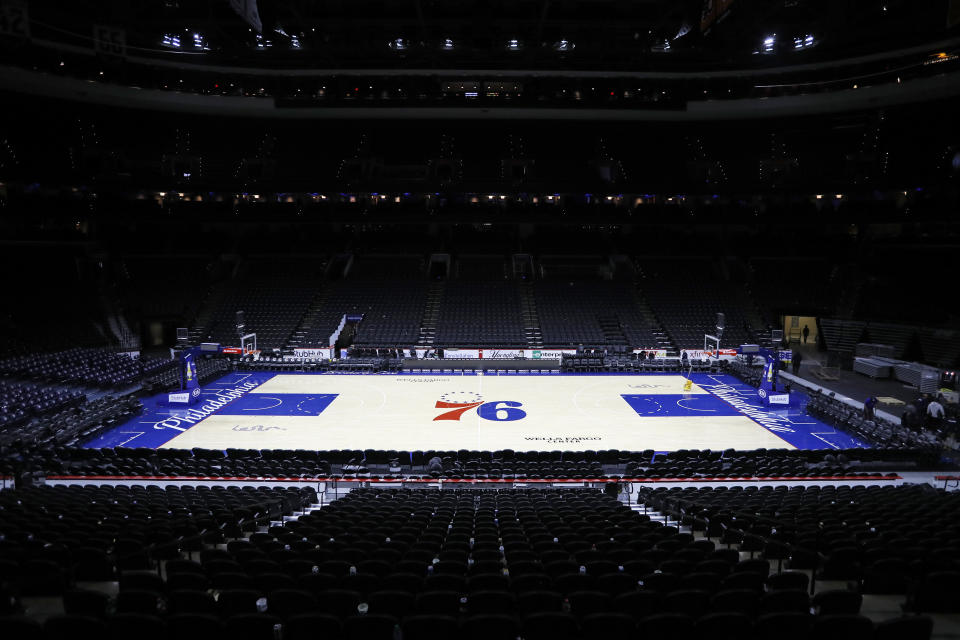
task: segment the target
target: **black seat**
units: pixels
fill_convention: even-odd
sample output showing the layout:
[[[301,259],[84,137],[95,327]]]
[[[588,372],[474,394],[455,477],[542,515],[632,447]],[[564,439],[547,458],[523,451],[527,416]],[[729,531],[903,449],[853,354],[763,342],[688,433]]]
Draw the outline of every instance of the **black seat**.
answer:
[[[907,616],[883,621],[876,624],[875,629],[875,640],[930,640],[934,626],[932,618],[925,616]]]
[[[613,610],[630,615],[638,620],[657,613],[660,609],[662,599],[662,595],[656,592],[650,591],[636,591],[634,592],[626,593],[616,596],[613,600]]]
[[[580,621],[582,638],[589,639],[633,638],[637,627],[637,622],[633,617],[624,613],[608,612],[600,612],[584,615]]]
[[[168,574],[166,581],[166,586],[168,591],[179,589],[208,590],[210,584],[210,580],[204,573],[181,572],[183,573],[176,573]]]
[[[369,609],[369,613],[386,614],[401,618],[413,611],[415,602],[415,593],[392,589],[390,590],[382,590],[371,592],[366,599]]]
[[[467,581],[467,590],[471,592],[486,590],[491,590],[504,591],[510,588],[510,579],[502,574],[492,573],[485,573],[471,576]]]
[[[813,637],[825,640],[873,640],[874,632],[874,625],[870,619],[856,614],[829,614],[816,616],[813,626]]]
[[[761,598],[760,609],[762,613],[791,612],[808,612],[810,607],[809,595],[805,591],[793,590],[785,590],[783,591],[775,591],[767,593]]]
[[[180,640],[208,640],[222,636],[223,628],[221,620],[216,615],[193,613],[179,613],[166,616],[168,636]]]
[[[960,611],[960,572],[954,571],[936,571],[928,574],[922,579],[909,603],[912,610],[920,613],[925,612],[952,613]]]
[[[47,619],[43,629],[47,639],[52,640],[74,640],[78,638],[107,638],[107,627],[105,622],[88,616],[68,615],[54,616]],[[31,636],[36,638],[41,636]]]
[[[670,613],[680,613],[691,617],[696,618],[707,612],[710,605],[710,592],[699,590],[682,589],[665,594],[662,605],[664,611]]]
[[[368,614],[348,617],[344,622],[343,633],[344,640],[393,640],[395,627],[399,624],[397,618],[391,615],[368,613]]]
[[[637,580],[632,574],[624,572],[612,572],[598,576],[595,583],[595,589],[606,593],[611,596],[615,596],[624,593],[636,590],[638,587]]]
[[[772,575],[767,578],[766,583],[767,587],[772,590],[795,590],[806,591],[809,585],[809,577],[804,573],[797,571],[788,571]]]
[[[567,600],[570,607],[570,612],[579,618],[592,614],[609,612],[610,600],[608,595],[601,591],[576,591],[567,595]]]
[[[511,578],[510,584],[511,590],[519,594],[531,591],[538,591],[551,590],[553,583],[552,579],[548,575],[540,573],[525,574]]]
[[[179,589],[170,592],[168,596],[168,609],[171,613],[214,614],[220,613],[216,601],[211,593],[204,591],[188,589]]]
[[[233,589],[221,591],[217,600],[218,608],[222,616],[227,617],[242,614],[250,614],[258,612],[257,601],[262,597],[261,592],[249,589]]]
[[[315,594],[318,603],[317,610],[321,613],[328,613],[342,619],[357,613],[357,608],[361,601],[361,597],[359,593],[353,591],[337,589],[330,589]]]
[[[426,591],[417,595],[416,600],[416,610],[419,614],[442,615],[447,615],[454,616],[458,615],[460,606],[460,596],[458,592],[447,590],[445,591]]]
[[[446,640],[457,637],[460,629],[456,617],[444,615],[428,614],[408,616],[403,620],[402,629],[404,640]]]
[[[552,591],[540,590],[533,590],[518,594],[517,599],[517,609],[520,614],[528,614],[546,612],[561,612],[564,606],[563,597],[560,593]]]
[[[342,624],[338,618],[330,614],[314,613],[306,613],[292,616],[285,622],[283,627],[285,640],[315,640],[319,638],[340,638],[342,631]]]
[[[20,586],[21,595],[28,596],[48,596],[61,595],[64,591],[67,583],[65,573],[59,564],[51,560],[38,560],[24,562],[21,569]]]
[[[519,624],[512,615],[495,614],[482,614],[472,615],[464,618],[460,637],[465,637],[471,640],[514,640],[518,637],[520,629]]]
[[[577,637],[578,626],[574,617],[570,614],[559,612],[543,612],[525,615],[521,622],[522,636],[525,640],[572,640]]]
[[[739,640],[750,637],[753,625],[750,617],[742,613],[729,611],[711,613],[704,615],[697,620],[694,625],[695,634],[699,637],[715,640]]]
[[[279,617],[263,613],[243,613],[230,616],[224,622],[226,636],[238,640],[274,640],[282,622]]]
[[[111,617],[108,623],[108,637],[114,640],[127,640],[134,638],[145,640],[164,640],[167,634],[166,621],[156,616],[137,613],[117,613]]]
[[[818,615],[845,614],[859,614],[862,603],[863,597],[860,593],[847,590],[828,590],[817,593],[813,598],[812,603]]]
[[[781,640],[802,640],[810,638],[813,618],[809,613],[788,611],[762,615],[758,617],[755,623],[755,637],[760,638],[765,638]]]
[[[647,616],[640,620],[638,627],[642,637],[655,638],[670,638],[680,640],[690,640],[693,636],[693,617],[677,613],[661,613]]]
[[[0,616],[0,637],[11,640],[36,640],[43,637],[43,628],[39,622],[31,618],[20,615],[15,615],[11,616]]]
[[[307,591],[298,589],[279,589],[268,593],[268,612],[281,618],[286,619],[292,616],[313,611],[317,608],[317,598]]]
[[[516,603],[514,594],[508,591],[502,591],[486,590],[472,593],[467,597],[466,608],[468,613],[472,614],[497,613],[501,613],[508,614],[513,613]]]
[[[90,616],[101,619],[105,618],[110,600],[108,595],[100,591],[85,589],[70,589],[63,594],[64,612],[70,615],[81,615]]]
[[[119,591],[116,601],[116,609],[118,613],[137,613],[147,615],[156,615],[160,607],[161,599],[161,594],[155,591],[139,589],[128,589]]]
[[[166,588],[164,582],[156,572],[150,571],[121,571],[119,582],[119,587],[121,591],[129,589],[146,590],[160,593],[164,592]]]
[[[733,572],[721,580],[721,588],[725,590],[730,589],[750,589],[759,592],[763,591],[766,576],[757,572],[747,571],[741,571],[737,572]]]

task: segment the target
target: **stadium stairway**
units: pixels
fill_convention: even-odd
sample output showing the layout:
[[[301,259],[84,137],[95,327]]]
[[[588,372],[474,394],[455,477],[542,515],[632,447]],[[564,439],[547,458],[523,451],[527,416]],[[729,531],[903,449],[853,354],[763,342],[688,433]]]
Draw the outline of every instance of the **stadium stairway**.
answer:
[[[322,346],[327,345],[317,345],[309,344],[307,337],[313,327],[315,327],[329,296],[329,289],[326,287],[320,287],[310,304],[302,319],[293,332],[286,344],[286,349],[291,349]]]
[[[433,346],[436,334],[440,313],[441,304],[444,297],[445,285],[445,281],[437,281],[431,283],[429,287],[422,317],[420,323],[420,328],[417,345],[421,347],[429,347]]]
[[[628,345],[628,341],[622,329],[619,318],[616,314],[605,313],[601,314],[598,313],[598,321],[603,332],[606,346],[617,345]]]
[[[523,281],[518,284],[518,289],[520,296],[520,308],[524,332],[528,347],[533,348],[541,348],[543,344],[542,334],[532,282],[528,281]]]
[[[227,292],[227,283],[218,283],[212,286],[199,308],[197,315],[190,324],[189,335],[192,344],[198,344],[205,341],[208,332],[215,313],[219,307]]]
[[[665,350],[668,356],[677,355],[679,351],[669,333],[664,327],[658,318],[656,313],[646,299],[638,284],[633,291],[635,291],[637,307],[650,328],[651,326],[651,332],[657,341],[657,345],[649,345],[650,347]]]

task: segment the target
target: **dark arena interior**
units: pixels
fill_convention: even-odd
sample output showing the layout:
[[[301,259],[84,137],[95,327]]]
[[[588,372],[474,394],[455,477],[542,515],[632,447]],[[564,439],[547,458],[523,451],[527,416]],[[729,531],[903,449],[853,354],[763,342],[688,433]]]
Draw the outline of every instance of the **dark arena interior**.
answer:
[[[0,639],[210,640],[807,640],[960,639],[960,475],[957,370],[960,366],[960,0],[0,0],[0,559]]]

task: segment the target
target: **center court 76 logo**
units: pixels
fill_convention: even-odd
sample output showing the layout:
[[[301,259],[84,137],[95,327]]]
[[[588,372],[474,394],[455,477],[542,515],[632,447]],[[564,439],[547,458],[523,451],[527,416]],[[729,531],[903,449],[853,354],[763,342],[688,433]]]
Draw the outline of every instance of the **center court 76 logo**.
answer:
[[[457,421],[468,411],[476,408],[478,417],[492,421],[515,421],[526,417],[526,412],[521,409],[522,403],[514,401],[484,401],[481,395],[470,392],[448,392],[443,394],[435,404],[435,408],[447,410],[434,418],[434,421],[448,420]]]

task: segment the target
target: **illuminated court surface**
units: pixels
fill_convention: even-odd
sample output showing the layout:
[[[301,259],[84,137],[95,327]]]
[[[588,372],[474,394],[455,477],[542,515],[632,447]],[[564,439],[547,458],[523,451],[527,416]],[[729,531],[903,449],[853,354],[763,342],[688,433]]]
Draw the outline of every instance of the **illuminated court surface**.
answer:
[[[679,449],[832,448],[864,445],[804,414],[800,405],[769,412],[762,407],[755,391],[729,376],[693,374],[694,383],[685,391],[686,378],[676,375],[344,375],[257,373],[234,373],[206,386],[200,402],[188,411],[163,406],[162,397],[145,400],[145,414],[85,445],[89,447],[128,446],[177,448],[451,450],[565,450],[604,449],[669,451]]]

